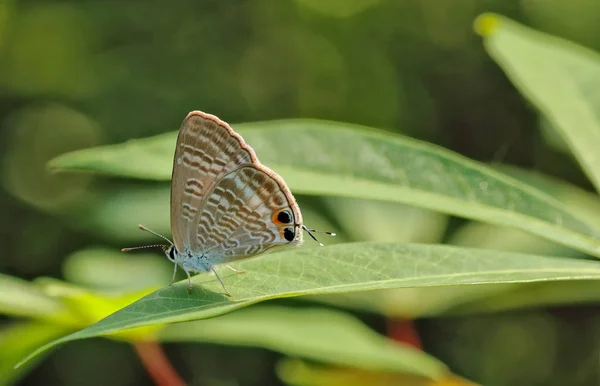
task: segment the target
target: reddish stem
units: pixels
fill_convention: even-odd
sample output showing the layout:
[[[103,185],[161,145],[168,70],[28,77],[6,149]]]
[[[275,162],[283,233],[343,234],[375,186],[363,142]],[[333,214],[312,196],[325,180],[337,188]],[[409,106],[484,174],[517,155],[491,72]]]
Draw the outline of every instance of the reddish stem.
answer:
[[[172,366],[159,343],[155,341],[139,341],[132,344],[144,367],[156,384],[158,386],[185,386],[185,382],[180,377]]]
[[[387,322],[388,322],[387,335],[392,339],[412,346],[418,349],[422,350],[422,343],[413,321],[408,319],[388,319]]]

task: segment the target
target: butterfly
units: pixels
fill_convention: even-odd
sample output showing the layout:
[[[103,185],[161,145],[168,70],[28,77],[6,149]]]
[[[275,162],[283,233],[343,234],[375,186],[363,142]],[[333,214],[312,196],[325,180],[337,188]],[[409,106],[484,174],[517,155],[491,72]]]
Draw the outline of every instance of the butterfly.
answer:
[[[187,275],[189,293],[192,289],[191,273],[212,271],[222,286],[226,295],[232,296],[215,269],[216,265],[225,264],[236,273],[243,273],[226,264],[286,246],[298,246],[303,242],[303,229],[318,243],[312,232],[318,232],[303,225],[301,211],[287,184],[277,173],[260,163],[253,149],[225,122],[213,115],[198,111],[192,111],[185,118],[178,133],[173,164],[171,191],[171,230],[173,241],[139,224],[140,228],[166,240],[169,245],[153,245],[121,249],[125,251],[144,248],[160,247],[174,266],[172,285],[179,265]],[[333,232],[322,232],[334,236]]]

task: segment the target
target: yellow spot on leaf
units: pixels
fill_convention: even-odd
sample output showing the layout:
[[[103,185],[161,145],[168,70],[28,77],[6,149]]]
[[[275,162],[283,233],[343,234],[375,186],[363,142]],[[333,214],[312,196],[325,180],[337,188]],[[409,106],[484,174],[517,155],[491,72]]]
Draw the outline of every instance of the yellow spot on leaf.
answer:
[[[490,37],[491,35],[501,24],[500,18],[496,15],[492,13],[484,13],[476,18],[474,22],[474,29],[477,33],[483,37]]]

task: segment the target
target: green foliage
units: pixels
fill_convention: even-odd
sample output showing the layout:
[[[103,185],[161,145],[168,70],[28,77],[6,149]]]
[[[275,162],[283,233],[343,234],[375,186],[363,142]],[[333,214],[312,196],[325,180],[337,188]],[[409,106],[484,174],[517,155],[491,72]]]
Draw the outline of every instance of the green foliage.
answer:
[[[234,267],[248,271],[242,275],[222,273],[225,283],[234,298],[225,297],[217,280],[207,275],[198,275],[193,281],[195,285],[191,294],[188,293],[187,279],[174,286],[159,290],[92,326],[68,337],[63,341],[108,334],[140,326],[177,322],[214,317],[254,303],[275,298],[305,295],[326,294],[394,288],[499,283],[512,283],[555,280],[581,280],[600,279],[600,264],[594,261],[587,261],[520,254],[514,254],[436,245],[404,245],[384,243],[350,243],[324,248],[309,248],[277,253],[239,263]]]
[[[477,314],[544,306],[600,302],[600,202],[598,195],[542,173],[503,165],[487,165],[428,142],[347,123],[321,120],[289,119],[232,125],[256,151],[261,161],[281,174],[298,196],[307,224],[336,230],[342,237],[323,248],[311,244],[239,262],[234,267],[248,271],[241,275],[219,271],[233,297],[224,297],[220,284],[208,273],[193,277],[193,293],[187,293],[187,279],[167,287],[173,266],[154,254],[120,254],[115,247],[87,247],[69,256],[63,266],[64,281],[42,277],[31,282],[0,274],[0,313],[27,320],[12,323],[0,333],[0,385],[13,383],[50,349],[67,342],[102,336],[121,341],[198,342],[237,346],[259,347],[332,366],[324,370],[284,359],[278,371],[288,383],[333,385],[351,374],[366,380],[408,382],[467,385],[432,354],[400,344],[371,330],[350,313],[352,309],[393,319],[429,317],[438,324],[442,316]],[[134,227],[140,222],[161,233],[168,233],[169,189],[175,134],[171,133],[65,153],[47,163],[56,176],[80,174],[75,195],[64,180],[51,180],[63,197],[55,203],[52,191],[36,192],[38,178],[22,161],[8,171],[11,191],[30,205],[60,217],[71,226],[107,239],[133,242],[149,239]],[[600,81],[600,59],[596,53],[490,13],[477,18],[476,27],[488,52],[523,95],[557,134],[595,187],[600,187],[598,94],[593,86]],[[21,95],[54,94],[82,98],[101,91],[96,72],[90,70],[88,54],[81,56],[88,31],[79,11],[50,5],[46,12],[29,8],[16,29],[20,38],[5,46],[6,33],[0,24],[0,52],[8,49],[10,60],[0,61],[0,67],[14,75],[0,79]],[[289,44],[295,48],[310,40],[329,62],[333,89],[340,91],[346,87],[339,74],[359,74],[365,71],[355,63],[372,65],[365,77],[383,87],[379,100],[391,105],[401,101],[390,97],[389,65],[375,54],[360,52],[362,60],[344,62],[333,44],[305,32],[293,31]],[[61,69],[56,78],[40,71],[31,83],[27,45],[40,46],[38,30],[55,18],[65,24],[50,35],[66,55],[49,64]],[[243,58],[242,85],[255,106],[268,106],[277,90],[258,92],[249,74],[265,71],[264,53],[286,45],[274,37],[265,47],[256,46]],[[28,138],[51,138],[35,136],[35,127],[49,123],[39,111],[57,112],[88,127],[90,143],[97,143],[96,123],[68,109],[30,109],[19,122],[34,130],[16,140],[10,157],[26,154]],[[464,370],[464,357],[475,364],[479,351],[450,342],[439,346],[454,370]],[[339,100],[302,88],[296,96],[300,111],[337,107]],[[373,2],[356,2],[342,13],[306,0],[298,6],[341,19],[376,8]],[[509,329],[509,337],[519,338],[514,352],[536,352],[523,330]],[[531,320],[536,340],[560,328],[535,316]],[[297,76],[284,85],[292,88],[312,66],[324,71],[308,54]],[[379,114],[372,121],[383,125],[394,121],[395,113]],[[558,343],[551,340],[542,356],[547,366]],[[348,93],[351,107],[361,102],[360,90]],[[14,9],[0,4],[0,20]],[[447,214],[475,222],[448,222]],[[506,366],[523,372],[523,360]],[[279,298],[277,306],[255,304]],[[491,384],[484,372],[471,373]],[[29,353],[16,371],[11,367]],[[43,118],[26,120],[33,112]],[[457,44],[450,35],[444,44]],[[511,342],[500,335],[496,343]]]
[[[217,318],[212,318],[200,321],[171,324],[161,331],[158,338],[166,342],[207,342],[221,344],[264,347],[294,357],[300,357],[324,363],[368,370],[402,372],[438,379],[445,375],[448,370],[443,364],[419,350],[411,347],[394,343],[377,334],[348,314],[323,308],[295,308],[276,306],[262,306],[249,308]]]
[[[565,210],[562,204],[543,192],[445,149],[413,139],[377,132],[373,129],[331,122],[289,120],[242,125],[239,131],[259,155],[262,162],[280,173],[286,180],[294,192],[307,194],[328,195],[395,201],[487,222],[519,228],[600,257],[600,231]],[[50,167],[56,170],[92,171],[113,176],[152,179],[169,179],[171,172],[175,133],[121,144],[67,153],[50,162]]]
[[[8,385],[14,383],[28,371],[38,362],[42,360],[49,352],[43,354],[33,360],[25,365],[15,369],[15,365],[25,356],[33,350],[49,341],[54,339],[71,331],[72,329],[59,324],[51,324],[40,322],[23,322],[4,327],[0,333],[0,385]]]
[[[339,365],[361,368],[367,370],[380,370],[411,373],[433,379],[441,378],[447,371],[444,365],[432,357],[418,350],[392,342],[372,331],[350,315],[342,312],[316,308],[298,309],[283,307],[252,307],[224,318],[164,326],[160,323],[151,328],[126,329],[111,337],[129,341],[152,339],[168,342],[183,341],[194,341],[246,346],[261,346],[287,354]],[[4,340],[0,335],[0,345],[6,348],[7,367],[0,367],[0,378],[14,376],[12,367],[28,352],[34,348],[78,327],[93,323],[141,296],[140,291],[93,291],[52,280],[45,280],[41,283],[35,284],[21,283],[21,291],[44,293],[47,298],[60,305],[70,314],[62,320],[54,320],[51,325],[47,322],[18,325],[7,331]],[[98,250],[81,251],[67,266],[79,264],[82,259],[99,261],[91,262],[92,266],[102,263],[114,269],[122,268],[128,263],[112,257],[112,263],[107,264],[105,256],[97,255]],[[137,261],[138,272],[150,272],[157,262]],[[32,312],[38,309],[39,303],[22,303],[21,307],[30,308]],[[8,277],[1,277],[0,284],[6,288],[14,280]],[[231,326],[236,326],[234,334],[229,333]],[[18,338],[22,334],[28,335],[26,340]],[[353,349],[348,351],[350,341]]]

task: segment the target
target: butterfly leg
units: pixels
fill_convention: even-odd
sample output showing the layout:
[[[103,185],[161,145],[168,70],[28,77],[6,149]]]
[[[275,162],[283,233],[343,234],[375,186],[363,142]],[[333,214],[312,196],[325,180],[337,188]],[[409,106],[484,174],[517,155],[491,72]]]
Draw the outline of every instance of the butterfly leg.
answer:
[[[185,273],[187,274],[188,280],[188,292],[191,296],[192,290],[191,276],[189,272],[190,271],[188,271],[184,268]]]
[[[227,296],[232,297],[231,293],[227,290],[222,280],[217,273],[214,267],[211,267],[212,272],[213,272],[218,280],[222,286]]]
[[[226,267],[231,270],[237,274],[242,274],[247,272],[244,270],[238,270],[228,265]]]
[[[169,284],[170,287],[174,282],[176,277],[177,269],[177,263],[174,263],[174,271],[172,279],[170,283]]]

